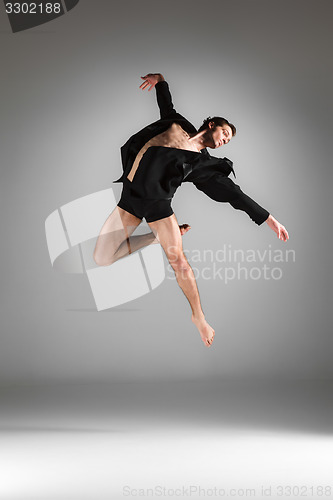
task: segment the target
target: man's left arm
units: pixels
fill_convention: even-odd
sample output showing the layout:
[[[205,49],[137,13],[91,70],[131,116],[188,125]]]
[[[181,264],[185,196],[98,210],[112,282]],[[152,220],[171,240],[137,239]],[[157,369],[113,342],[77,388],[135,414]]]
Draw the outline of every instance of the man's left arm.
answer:
[[[204,182],[194,182],[195,186],[202,191],[208,196],[216,201],[223,202],[227,202],[236,209],[244,211],[257,225],[260,225],[267,220],[270,215],[270,213],[242,191],[239,185],[235,184],[231,179],[225,176],[217,174],[213,176],[208,180]]]
[[[227,177],[219,174],[213,176],[205,182],[193,182],[197,188],[202,191],[211,198],[217,201],[224,202],[229,202],[233,208],[246,212],[253,221],[258,225],[261,225],[264,221],[276,233],[277,237],[283,241],[287,241],[289,238],[288,230],[278,221],[264,208],[257,203],[242,191],[239,186]]]

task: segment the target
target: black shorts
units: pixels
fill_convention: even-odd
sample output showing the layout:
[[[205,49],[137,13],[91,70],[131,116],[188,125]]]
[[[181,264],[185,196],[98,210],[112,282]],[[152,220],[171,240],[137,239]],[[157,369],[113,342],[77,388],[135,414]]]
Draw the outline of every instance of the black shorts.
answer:
[[[140,198],[134,198],[130,193],[130,180],[124,179],[122,194],[120,199],[117,205],[133,215],[141,219],[145,218],[147,222],[153,222],[170,216],[174,213],[171,204],[171,199],[154,200],[150,199],[148,200]]]

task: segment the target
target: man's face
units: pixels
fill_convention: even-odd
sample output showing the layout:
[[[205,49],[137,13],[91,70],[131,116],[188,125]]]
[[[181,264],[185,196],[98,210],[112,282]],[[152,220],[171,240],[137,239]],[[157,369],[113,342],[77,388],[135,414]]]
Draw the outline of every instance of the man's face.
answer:
[[[222,146],[222,145],[226,144],[231,140],[232,136],[232,130],[230,126],[225,124],[221,126],[217,126],[212,122],[210,122],[209,125],[210,136],[212,145],[208,147],[215,149]]]

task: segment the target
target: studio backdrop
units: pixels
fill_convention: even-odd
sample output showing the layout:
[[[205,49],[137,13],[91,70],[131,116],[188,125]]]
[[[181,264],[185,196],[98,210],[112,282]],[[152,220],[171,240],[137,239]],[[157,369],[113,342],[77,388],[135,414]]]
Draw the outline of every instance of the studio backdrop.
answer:
[[[82,0],[62,3],[46,21],[42,16],[30,27],[1,7],[1,220],[2,234],[0,384],[51,382],[259,377],[332,378],[331,263],[332,107],[331,2],[245,0],[200,2],[171,0],[165,7],[151,0],[118,2]],[[232,159],[237,177],[235,182],[289,230],[289,241],[281,242],[265,223],[258,226],[244,213],[210,199],[188,182],[180,187],[171,203],[179,224],[190,223],[191,229],[183,238],[183,248],[195,274],[205,316],[216,332],[213,348],[205,349],[191,320],[191,309],[160,246],[155,244],[118,261],[114,266],[99,268],[91,257],[98,231],[119,200],[122,185],[113,183],[122,173],[120,148],[130,136],[159,118],[155,89],[142,91],[140,75],[161,72],[170,88],[175,109],[198,127],[207,116],[224,116],[237,126],[237,135],[226,145],[210,154]],[[144,221],[138,231],[150,231]]]

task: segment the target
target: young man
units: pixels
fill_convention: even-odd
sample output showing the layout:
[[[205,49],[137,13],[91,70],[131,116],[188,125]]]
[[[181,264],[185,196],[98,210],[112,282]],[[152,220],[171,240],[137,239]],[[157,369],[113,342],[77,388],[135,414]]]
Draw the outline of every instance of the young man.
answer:
[[[123,175],[116,182],[123,182],[123,191],[118,205],[105,222],[98,237],[94,253],[95,262],[99,265],[110,265],[118,259],[152,243],[160,243],[175,273],[177,281],[189,301],[192,311],[192,321],[198,329],[205,346],[211,346],[216,331],[207,323],[201,307],[199,294],[193,272],[183,252],[181,237],[191,228],[188,224],[179,226],[171,205],[173,195],[182,182],[191,182],[200,190],[216,201],[228,202],[236,209],[245,211],[258,226],[266,222],[282,241],[287,241],[289,237],[287,230],[266,210],[249,197],[228,176],[232,173],[236,177],[231,161],[227,158],[217,158],[210,155],[206,148],[216,149],[228,143],[236,132],[236,128],[223,117],[215,117],[205,120],[199,131],[184,117],[175,110],[167,82],[160,73],[150,73],[141,78],[145,81],[139,86],[144,91],[150,84],[149,92],[155,86],[158,106],[160,110],[160,119],[146,127],[131,137],[121,149],[123,168]],[[144,216],[153,233],[137,236],[130,236],[140,223]]]

